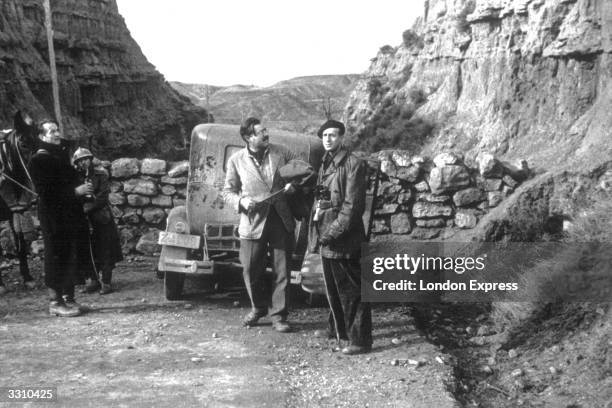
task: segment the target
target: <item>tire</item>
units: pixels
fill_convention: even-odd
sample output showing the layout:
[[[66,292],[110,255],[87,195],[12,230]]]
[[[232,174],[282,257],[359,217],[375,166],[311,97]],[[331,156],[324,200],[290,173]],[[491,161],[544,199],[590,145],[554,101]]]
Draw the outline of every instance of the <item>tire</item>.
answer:
[[[183,288],[185,279],[185,275],[181,273],[173,272],[165,272],[164,286],[165,288],[165,295],[167,300],[180,300],[182,297]]]

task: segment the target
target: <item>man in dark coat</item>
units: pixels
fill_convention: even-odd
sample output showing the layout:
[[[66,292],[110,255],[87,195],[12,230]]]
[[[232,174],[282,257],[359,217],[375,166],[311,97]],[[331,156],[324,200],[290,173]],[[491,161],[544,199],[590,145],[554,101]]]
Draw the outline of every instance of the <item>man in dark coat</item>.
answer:
[[[76,172],[70,164],[70,156],[67,148],[64,144],[57,123],[51,120],[43,120],[38,128],[40,142],[38,151],[32,157],[30,166],[31,174],[38,196],[38,214],[43,235],[45,284],[49,288],[50,304],[50,314],[64,317],[79,316],[81,309],[74,299],[74,284],[84,283],[79,270],[79,262],[86,255],[87,223],[78,197],[94,193],[91,184],[79,184]]]
[[[119,235],[109,205],[108,198],[110,191],[109,175],[103,167],[93,165],[94,156],[87,148],[78,148],[73,155],[72,161],[79,174],[79,183],[90,182],[93,187],[93,195],[81,197],[83,208],[88,220],[90,233],[90,242],[95,268],[85,289],[86,292],[93,292],[99,289],[99,293],[104,295],[112,292],[111,279],[115,264],[123,259]]]
[[[326,152],[319,173],[315,206],[310,222],[309,251],[321,253],[327,295],[330,306],[329,333],[339,340],[349,340],[349,345],[341,350],[345,354],[357,354],[370,351],[372,343],[372,329],[370,304],[361,301],[361,282],[360,265],[361,245],[365,240],[365,230],[362,218],[365,208],[367,182],[365,162],[349,152],[342,144],[345,128],[341,122],[330,120],[321,125],[318,134],[321,138]]]
[[[243,266],[243,276],[252,304],[252,310],[243,320],[243,325],[252,326],[262,317],[270,313],[274,329],[282,333],[291,331],[288,321],[289,264],[294,236],[295,222],[284,193],[293,192],[294,188],[280,177],[278,169],[296,157],[291,151],[283,146],[270,143],[267,130],[257,118],[246,118],[240,129],[240,134],[246,144],[245,148],[233,154],[228,161],[223,195],[225,200],[240,215],[239,234],[241,239],[240,250],[240,259]],[[272,255],[274,280],[269,288],[264,275],[266,267],[266,256],[269,251]]]

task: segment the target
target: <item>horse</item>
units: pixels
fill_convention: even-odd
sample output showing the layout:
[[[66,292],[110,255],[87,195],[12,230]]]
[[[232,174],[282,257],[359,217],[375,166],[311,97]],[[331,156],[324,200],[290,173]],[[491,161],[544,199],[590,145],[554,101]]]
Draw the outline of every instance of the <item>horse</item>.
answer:
[[[16,255],[19,261],[19,270],[25,286],[30,289],[35,287],[34,280],[30,273],[27,258],[29,252],[27,235],[35,231],[24,222],[24,211],[29,209],[36,199],[31,178],[28,171],[29,160],[36,151],[38,144],[37,128],[30,116],[19,111],[14,115],[14,129],[4,131],[0,130],[0,221],[8,220],[17,251]],[[0,295],[6,292],[0,273]]]

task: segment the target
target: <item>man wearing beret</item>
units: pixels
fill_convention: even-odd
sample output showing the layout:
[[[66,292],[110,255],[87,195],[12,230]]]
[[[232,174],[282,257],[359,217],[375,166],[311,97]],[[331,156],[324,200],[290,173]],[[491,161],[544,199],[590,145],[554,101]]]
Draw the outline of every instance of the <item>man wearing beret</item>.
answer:
[[[343,144],[345,128],[343,123],[333,120],[328,120],[319,128],[318,135],[322,140],[325,153],[318,177],[317,195],[310,222],[309,247],[310,252],[319,252],[321,256],[327,295],[330,306],[328,335],[339,340],[349,340],[349,345],[342,349],[342,353],[349,355],[369,352],[372,344],[372,329],[370,304],[361,301],[360,249],[366,238],[362,217],[365,207],[367,182],[365,162],[354,155]]]
[[[289,207],[285,193],[289,194],[293,192],[292,185],[283,181],[279,174],[278,169],[297,157],[284,146],[270,143],[267,130],[257,118],[250,117],[245,120],[240,128],[240,134],[246,144],[245,148],[232,155],[228,161],[223,196],[226,202],[240,214],[239,235],[241,239],[240,248],[240,256],[245,284],[251,300],[252,310],[242,321],[245,326],[255,325],[260,318],[270,314],[274,329],[280,332],[289,332],[291,328],[287,321],[288,309],[289,271],[288,264],[294,238],[295,221]],[[270,291],[264,275],[266,267],[266,256],[268,252],[272,255],[272,262],[274,278]]]

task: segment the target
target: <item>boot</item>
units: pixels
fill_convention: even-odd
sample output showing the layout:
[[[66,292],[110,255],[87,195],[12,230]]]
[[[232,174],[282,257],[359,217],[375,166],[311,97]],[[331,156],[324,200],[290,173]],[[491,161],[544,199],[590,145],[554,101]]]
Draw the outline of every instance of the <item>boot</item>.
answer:
[[[72,309],[76,310],[80,313],[84,312],[85,308],[74,300],[75,299],[65,295],[63,297],[65,306],[70,309]]]
[[[77,309],[67,307],[65,303],[61,301],[51,301],[49,305],[49,311],[50,315],[61,317],[74,317],[78,316],[82,313]]]
[[[111,284],[102,283],[101,290],[100,288],[99,294],[102,295],[108,294],[113,292],[113,290]]]
[[[80,293],[92,293],[100,289],[100,283],[96,280],[91,279],[87,279],[87,281],[85,286],[81,291],[80,289]]]

